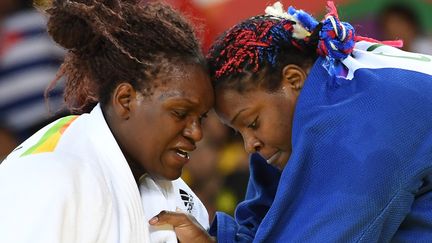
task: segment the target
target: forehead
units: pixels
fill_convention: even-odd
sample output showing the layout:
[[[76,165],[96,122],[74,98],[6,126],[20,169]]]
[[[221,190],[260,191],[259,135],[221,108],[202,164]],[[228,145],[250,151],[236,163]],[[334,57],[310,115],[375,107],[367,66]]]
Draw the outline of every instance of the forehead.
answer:
[[[155,89],[155,94],[157,99],[164,100],[172,98],[186,98],[195,103],[203,103],[206,105],[209,103],[213,104],[213,91],[208,74],[205,72],[204,68],[198,65],[182,65],[178,66],[173,66],[170,71],[165,73],[154,82],[158,84]]]
[[[246,109],[251,109],[255,107],[263,104],[266,100],[268,93],[261,89],[255,89],[243,92],[238,91],[233,89],[218,89],[215,94],[215,109],[219,117],[221,117],[224,121],[228,122],[240,111]]]

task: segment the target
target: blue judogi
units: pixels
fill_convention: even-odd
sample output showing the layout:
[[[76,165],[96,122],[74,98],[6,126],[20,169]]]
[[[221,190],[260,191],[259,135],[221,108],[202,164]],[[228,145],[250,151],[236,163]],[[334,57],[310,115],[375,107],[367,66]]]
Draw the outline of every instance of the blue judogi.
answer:
[[[272,168],[258,155],[251,155],[251,176],[245,201],[238,205],[234,219],[223,213],[218,213],[210,231],[220,242],[419,242],[432,242],[432,57],[420,54],[404,52],[394,48],[363,42],[357,44],[352,56],[343,61],[344,70],[339,67],[329,68],[328,60],[320,57],[314,65],[299,97],[294,117],[292,138],[293,150],[291,157],[282,173]]]

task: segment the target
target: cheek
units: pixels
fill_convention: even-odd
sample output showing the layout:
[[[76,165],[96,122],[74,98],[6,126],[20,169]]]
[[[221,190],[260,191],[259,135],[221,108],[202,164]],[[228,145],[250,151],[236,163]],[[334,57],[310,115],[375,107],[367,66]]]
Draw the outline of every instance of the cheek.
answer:
[[[155,124],[149,132],[150,136],[143,134],[145,136],[144,140],[147,140],[152,151],[149,151],[155,155],[153,156],[159,157],[163,155],[165,151],[174,148],[172,147],[178,146],[178,143],[181,142],[183,131],[185,126],[185,122],[179,121],[175,121],[170,115],[166,115],[165,119],[162,119]]]
[[[288,123],[281,121],[283,120],[278,120],[280,121],[275,122],[271,129],[269,133],[269,136],[271,136],[273,141],[280,146],[285,147],[286,147],[287,143],[290,143],[291,135],[291,127]]]
[[[283,148],[290,148],[291,146],[292,123],[292,120],[288,113],[278,112],[276,113],[275,113],[272,120],[266,128],[267,129],[264,129],[268,131],[266,136],[270,139],[269,140],[277,146]]]
[[[134,124],[129,126],[130,131],[130,135],[129,140],[134,142],[129,145],[135,147],[135,153],[142,157],[146,161],[157,159],[157,158],[161,152],[162,148],[166,146],[168,138],[167,137],[169,133],[169,128],[168,124],[161,119],[149,119],[150,116],[143,116],[134,120]]]

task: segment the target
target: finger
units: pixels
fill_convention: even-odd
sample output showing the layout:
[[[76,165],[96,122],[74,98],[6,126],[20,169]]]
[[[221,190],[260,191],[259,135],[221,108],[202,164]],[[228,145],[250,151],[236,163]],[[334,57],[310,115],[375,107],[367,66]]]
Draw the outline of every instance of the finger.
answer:
[[[151,219],[149,220],[149,224],[153,225],[157,225],[168,224],[172,225],[175,227],[190,223],[190,222],[186,214],[180,212],[164,211],[166,210],[162,211],[157,215]]]

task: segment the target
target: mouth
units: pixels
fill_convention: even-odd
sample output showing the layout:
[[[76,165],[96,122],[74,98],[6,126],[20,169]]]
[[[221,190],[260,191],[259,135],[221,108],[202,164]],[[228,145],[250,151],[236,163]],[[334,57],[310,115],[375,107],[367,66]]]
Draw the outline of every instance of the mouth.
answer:
[[[190,159],[190,155],[189,154],[191,151],[186,150],[178,148],[175,149],[177,155],[183,158],[188,160]]]

